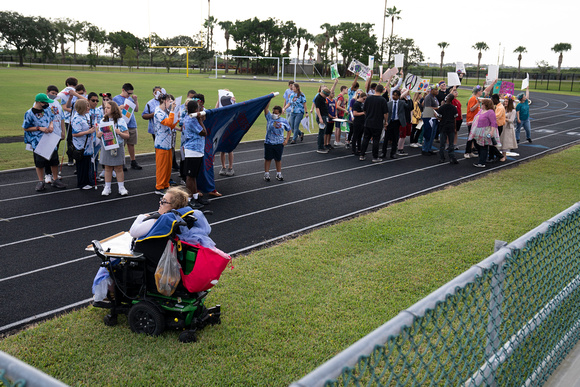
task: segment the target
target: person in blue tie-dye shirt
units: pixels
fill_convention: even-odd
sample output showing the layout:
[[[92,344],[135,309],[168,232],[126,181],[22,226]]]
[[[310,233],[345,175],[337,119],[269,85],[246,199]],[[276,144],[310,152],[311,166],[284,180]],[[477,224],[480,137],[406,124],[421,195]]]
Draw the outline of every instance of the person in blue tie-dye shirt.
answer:
[[[85,99],[78,99],[75,103],[75,111],[71,119],[71,123],[74,148],[78,151],[83,151],[82,156],[76,160],[77,170],[77,187],[85,190],[92,189],[90,176],[90,167],[91,159],[94,153],[94,135],[98,123],[91,121],[89,102]]]
[[[264,145],[264,156],[265,160],[264,167],[264,180],[270,182],[270,176],[269,172],[272,159],[274,159],[276,168],[276,180],[283,181],[283,177],[281,171],[281,159],[284,147],[288,142],[292,134],[291,128],[287,120],[281,117],[282,111],[282,107],[276,105],[272,110],[271,114],[269,110],[269,102],[264,111],[267,122],[267,130]],[[284,135],[284,131],[288,132],[285,139]]]
[[[49,107],[52,101],[45,93],[38,93],[35,98],[35,102],[32,108],[27,111],[24,116],[23,126],[24,132],[24,141],[27,145],[27,149],[34,151],[36,148],[44,133],[52,133],[54,130],[54,115]],[[55,147],[50,159],[51,160],[47,160],[35,153],[33,155],[37,176],[39,181],[36,186],[36,191],[41,191],[45,190],[44,171],[45,165],[50,165],[54,176],[58,175],[58,155]],[[58,188],[67,188],[58,178],[53,185]]]

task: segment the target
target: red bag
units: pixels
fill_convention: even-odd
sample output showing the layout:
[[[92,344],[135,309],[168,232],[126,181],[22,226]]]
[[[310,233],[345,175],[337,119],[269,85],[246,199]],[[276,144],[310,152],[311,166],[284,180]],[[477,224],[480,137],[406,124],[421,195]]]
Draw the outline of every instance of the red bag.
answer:
[[[222,251],[216,248],[207,248],[200,245],[192,245],[182,241],[182,245],[188,252],[185,256],[186,261],[192,250],[197,250],[194,266],[188,274],[184,272],[183,267],[188,267],[188,264],[182,264],[182,268],[180,268],[182,283],[187,290],[192,293],[208,290],[216,284],[227,265],[231,261],[231,257]]]

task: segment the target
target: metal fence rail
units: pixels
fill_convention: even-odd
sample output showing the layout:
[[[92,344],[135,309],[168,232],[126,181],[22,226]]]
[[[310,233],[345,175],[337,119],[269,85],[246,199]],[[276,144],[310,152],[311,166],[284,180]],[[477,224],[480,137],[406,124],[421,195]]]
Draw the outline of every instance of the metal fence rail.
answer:
[[[434,385],[492,386],[501,385],[535,386],[543,384],[580,338],[580,201],[574,205],[496,252],[398,315],[291,386],[367,386]]]
[[[0,352],[0,386],[34,386],[57,387],[65,387],[65,384],[57,380],[33,367],[1,351]]]

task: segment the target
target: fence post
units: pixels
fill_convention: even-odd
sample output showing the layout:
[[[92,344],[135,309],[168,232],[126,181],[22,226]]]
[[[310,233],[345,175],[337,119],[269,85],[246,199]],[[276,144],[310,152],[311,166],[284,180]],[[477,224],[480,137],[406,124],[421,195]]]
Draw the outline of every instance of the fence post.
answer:
[[[492,277],[490,287],[490,293],[487,328],[487,341],[485,353],[488,359],[501,347],[500,336],[500,328],[502,321],[502,314],[501,309],[503,301],[503,285],[505,278],[505,273],[503,269],[505,258],[505,254],[503,258],[497,265],[495,274]],[[486,380],[486,384],[491,387],[497,387],[496,372],[495,366],[493,367],[490,376],[492,380]],[[508,242],[496,240],[494,248],[495,252],[506,246]]]
[[[547,92],[549,89],[550,75],[548,72],[547,77],[547,84],[546,88]]]
[[[561,91],[562,75],[562,73],[560,73],[559,86],[558,90]]]
[[[572,93],[573,89],[574,79],[575,73],[572,73],[571,88],[570,90]]]

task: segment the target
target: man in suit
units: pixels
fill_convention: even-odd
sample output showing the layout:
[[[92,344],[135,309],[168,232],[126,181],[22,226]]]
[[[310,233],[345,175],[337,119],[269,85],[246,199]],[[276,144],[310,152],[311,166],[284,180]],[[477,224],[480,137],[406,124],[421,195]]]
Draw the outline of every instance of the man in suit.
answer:
[[[401,93],[398,89],[393,91],[391,100],[387,103],[388,113],[388,122],[385,136],[382,149],[382,154],[381,158],[386,158],[388,143],[390,140],[392,144],[390,158],[395,160],[397,157],[397,151],[400,127],[405,127],[407,124],[405,110],[407,105],[404,101],[400,100]]]

